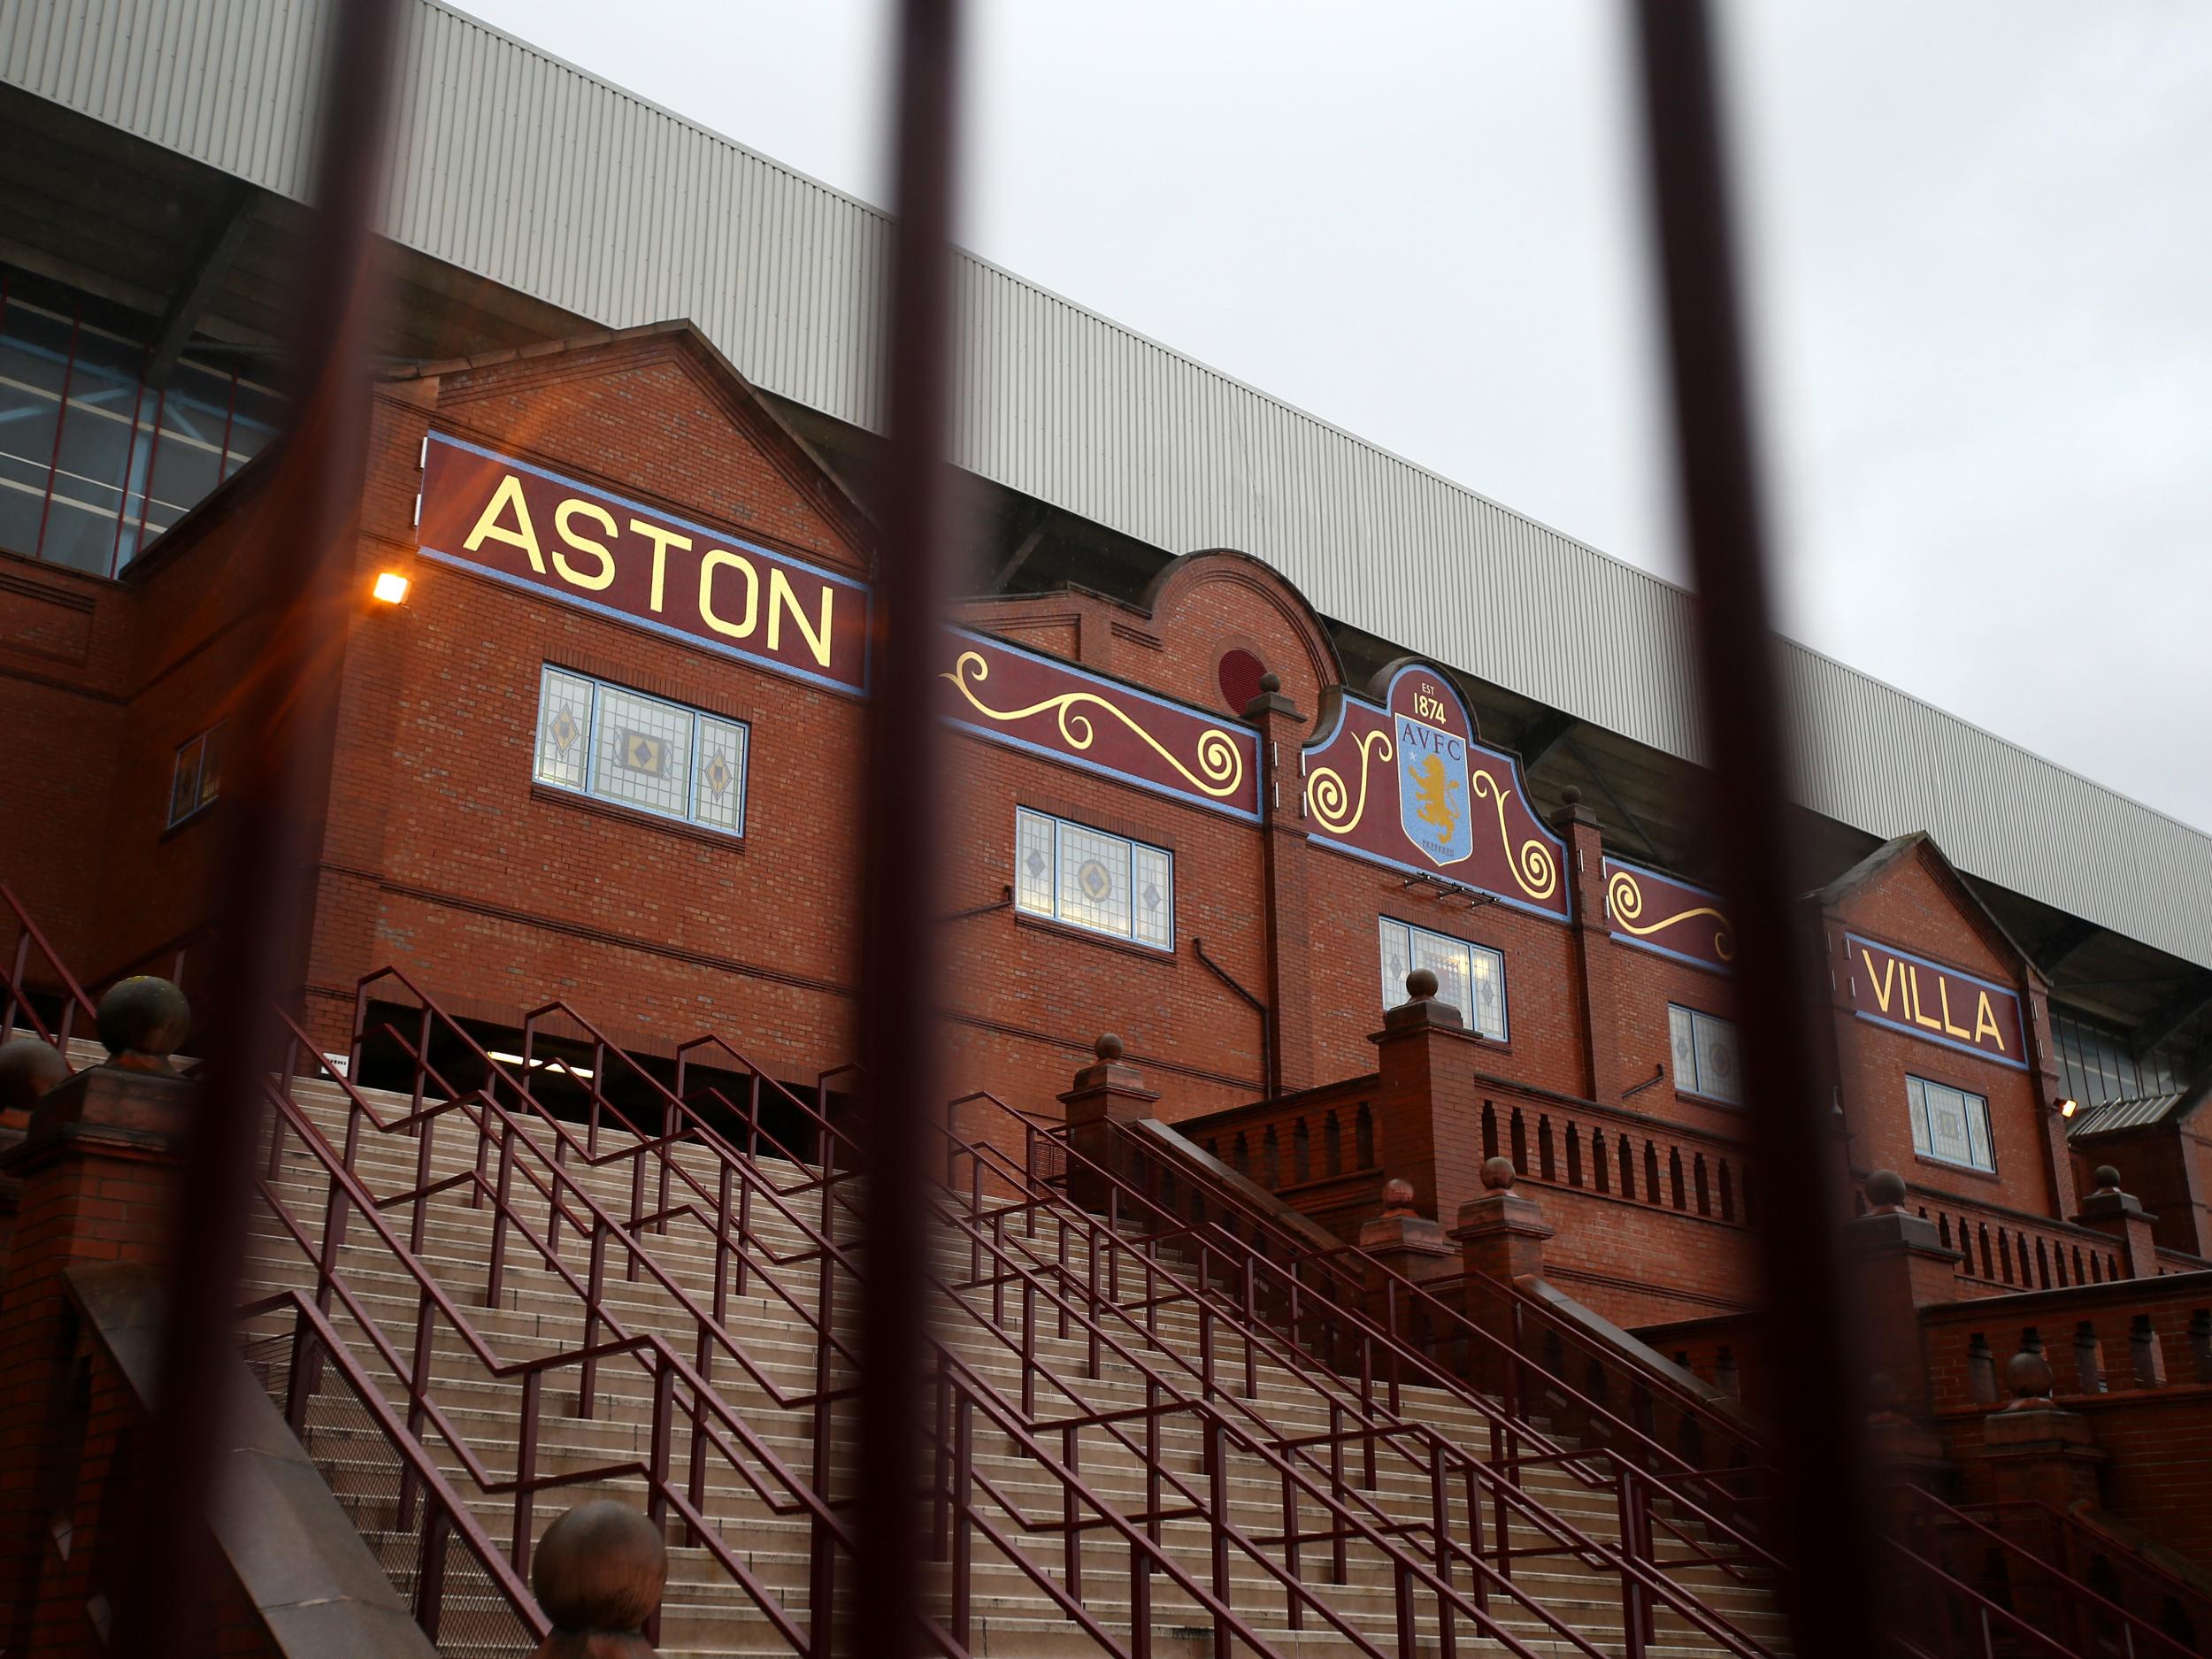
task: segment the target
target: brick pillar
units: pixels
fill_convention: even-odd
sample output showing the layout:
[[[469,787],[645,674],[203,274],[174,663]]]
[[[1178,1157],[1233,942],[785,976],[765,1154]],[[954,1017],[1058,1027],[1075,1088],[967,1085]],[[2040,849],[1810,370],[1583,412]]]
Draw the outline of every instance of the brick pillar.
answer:
[[[2036,1092],[2044,1169],[2051,1196],[2051,1214],[2063,1216],[2073,1210],[2078,1200],[2073,1160],[2059,1105],[2065,1094],[2056,1059],[2057,1048],[2050,1030],[2047,999],[2039,979],[2032,971],[2023,988],[2029,1057],[2036,1075]]]
[[[2154,1233],[2154,1217],[2146,1212],[2137,1198],[2121,1189],[2119,1173],[2113,1165],[2100,1165],[2093,1174],[2096,1187],[2082,1202],[2082,1210],[2072,1217],[2076,1223],[2106,1233],[2122,1243],[2122,1256],[2130,1278],[2155,1278],[2159,1271]]]
[[[1427,1214],[1447,1215],[1480,1191],[1481,1102],[1473,1075],[1482,1063],[1483,1040],[1465,1029],[1461,1011],[1436,999],[1437,978],[1427,969],[1416,969],[1406,977],[1412,1000],[1386,1013],[1383,1031],[1371,1036],[1378,1049],[1378,1082],[1373,1104],[1377,1164],[1408,1180],[1415,1191],[1414,1206]]]
[[[1588,1098],[1609,1105],[1620,1102],[1619,1051],[1620,1044],[1614,952],[1606,905],[1601,833],[1596,815],[1581,803],[1580,790],[1571,787],[1562,792],[1565,805],[1554,822],[1569,846],[1569,868],[1573,887],[1575,960],[1579,984],[1586,1093]]]
[[[1361,1224],[1356,1240],[1361,1248],[1382,1265],[1418,1284],[1450,1279],[1460,1271],[1452,1243],[1447,1240],[1440,1223],[1413,1210],[1415,1195],[1410,1183],[1394,1178],[1383,1188],[1384,1210]]]
[[[2007,1381],[2015,1397],[2009,1405],[1989,1415],[1985,1421],[1985,1443],[1998,1502],[2032,1501],[2049,1504],[2063,1512],[2078,1502],[2098,1502],[2097,1471],[2105,1455],[2097,1447],[2085,1415],[2055,1406],[2051,1397],[2053,1377],[2049,1364],[2041,1354],[2024,1350],[2014,1356],[2007,1369]]]
[[[1262,861],[1265,907],[1266,1001],[1269,1009],[1265,1072],[1270,1094],[1302,1090],[1314,1085],[1312,977],[1310,948],[1303,783],[1299,763],[1306,719],[1280,689],[1280,679],[1271,672],[1261,676],[1261,693],[1244,708],[1241,717],[1258,729],[1261,771]]]
[[[1521,1350],[1510,1286],[1542,1278],[1544,1244],[1554,1233],[1535,1202],[1515,1191],[1516,1171],[1509,1158],[1498,1156],[1481,1164],[1484,1194],[1460,1205],[1451,1237],[1460,1245],[1463,1282],[1463,1310],[1470,1321],[1489,1333],[1509,1349]],[[1470,1379],[1494,1390],[1512,1387],[1496,1350],[1470,1352]]]
[[[75,1263],[154,1262],[165,1241],[178,1141],[197,1089],[172,1071],[166,1057],[184,1034],[189,1010],[181,994],[165,981],[139,978],[119,984],[101,1001],[98,1026],[111,1056],[39,1095],[23,1141],[0,1158],[0,1171],[20,1182],[20,1209],[0,1314],[0,1587],[10,1607],[7,1653],[96,1651],[92,1631],[83,1611],[88,1567],[98,1540],[77,1536],[65,1560],[52,1542],[50,1509],[83,1511],[66,1487],[82,1436],[69,1434],[76,1320],[66,1300],[64,1274]]]
[[[1107,1125],[1151,1118],[1159,1094],[1144,1087],[1141,1071],[1123,1062],[1124,1044],[1117,1034],[1101,1034],[1094,1046],[1095,1063],[1078,1071],[1072,1089],[1058,1096],[1065,1110],[1071,1149],[1090,1163],[1071,1164],[1069,1191],[1077,1202],[1097,1213],[1108,1207],[1108,1184],[1092,1164],[1132,1181],[1134,1174],[1117,1155],[1118,1139]]]
[[[1865,1374],[1886,1376],[1895,1384],[1900,1402],[1924,1412],[1931,1402],[1919,1309],[1955,1300],[1958,1252],[1941,1244],[1935,1225],[1903,1210],[1903,1179],[1890,1171],[1875,1171],[1867,1179],[1866,1192],[1872,1210],[1844,1225],[1842,1252],[1852,1311],[1865,1342]]]

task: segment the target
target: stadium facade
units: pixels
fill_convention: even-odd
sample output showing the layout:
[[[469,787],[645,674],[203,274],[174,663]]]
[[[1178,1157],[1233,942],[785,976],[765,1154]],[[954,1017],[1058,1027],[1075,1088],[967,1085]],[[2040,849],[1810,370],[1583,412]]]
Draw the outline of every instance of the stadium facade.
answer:
[[[1047,1122],[1069,1112],[1172,1124],[1217,1166],[1348,1240],[1391,1214],[1444,1222],[1486,1201],[1485,1160],[1509,1156],[1546,1217],[1543,1276],[1712,1388],[1758,1402],[1754,1168],[1736,1065],[1731,932],[1701,837],[1686,595],[972,258],[960,279],[965,596],[937,646],[957,827],[938,902],[952,941],[950,1082]],[[465,1048],[604,1071],[603,1039],[650,1071],[710,1027],[821,1112],[855,1047],[858,751],[867,691],[882,216],[449,9],[416,0],[385,217],[393,289],[364,468],[339,734],[321,808],[306,1034],[378,1083],[357,1038],[399,972],[455,1019],[442,1061],[465,1068]],[[15,741],[0,872],[87,985],[150,971],[202,984],[238,607],[232,575],[260,531],[283,276],[299,245],[320,9],[302,0],[18,0],[0,13],[0,697]],[[2195,1123],[2212,1030],[2212,840],[1813,653],[1790,648],[1793,710],[1809,742],[1803,820],[1825,884],[1809,895],[1833,985],[1823,1060],[1839,1193],[1886,1217],[1890,1171],[1955,1302],[2199,1274],[2212,1256],[2212,1156]],[[593,1038],[544,1038],[529,1016],[554,996],[593,1010]],[[1889,1356],[1920,1409],[1942,1403],[1933,1349]]]

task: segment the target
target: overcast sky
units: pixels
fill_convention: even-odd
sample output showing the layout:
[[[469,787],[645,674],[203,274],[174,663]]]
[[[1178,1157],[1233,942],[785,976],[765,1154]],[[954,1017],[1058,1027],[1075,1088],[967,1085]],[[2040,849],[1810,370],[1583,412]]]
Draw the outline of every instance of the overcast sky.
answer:
[[[1736,146],[1743,167],[1786,629],[1809,644],[2204,829],[2212,822],[2212,7],[2183,0],[1787,1],[1727,10]],[[1320,4],[1294,0],[1118,0],[1113,5],[972,3],[963,241],[980,255],[1630,562],[1678,577],[1619,7],[1586,0]],[[841,188],[885,203],[888,6],[879,0],[464,0],[473,13]]]

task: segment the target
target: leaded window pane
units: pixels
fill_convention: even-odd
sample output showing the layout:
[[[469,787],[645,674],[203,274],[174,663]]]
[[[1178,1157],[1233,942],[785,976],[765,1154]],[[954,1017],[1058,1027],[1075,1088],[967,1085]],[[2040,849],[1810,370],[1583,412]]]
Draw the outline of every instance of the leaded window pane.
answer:
[[[1384,918],[1379,920],[1383,1005],[1386,1010],[1395,1008],[1409,1000],[1405,980],[1411,969],[1411,931],[1407,925]]]
[[[1741,1094],[1740,1071],[1735,1028],[1730,1022],[1699,1013],[1694,1018],[1699,1093],[1732,1104],[1740,1102]]]
[[[1679,1089],[1698,1090],[1698,1076],[1693,1013],[1688,1009],[1669,1005],[1671,1042],[1675,1087]]]
[[[693,716],[688,710],[603,684],[599,691],[591,786],[595,793],[613,801],[680,818],[688,815]]]
[[[1131,843],[1116,837],[1064,822],[1059,826],[1058,914],[1064,921],[1127,937],[1131,935],[1130,895]]]
[[[1983,1097],[1924,1079],[1908,1078],[1908,1102],[1914,1118],[1916,1150],[1933,1158],[1967,1167],[1993,1171],[1993,1151],[1990,1142],[1986,1101]]]
[[[1501,953],[1475,946],[1470,951],[1471,986],[1468,1017],[1474,1029],[1487,1036],[1502,1039],[1506,1035],[1503,962]]]
[[[1986,1102],[1983,1097],[1965,1094],[1962,1097],[1970,1160],[1977,1169],[1993,1171],[1993,1151],[1991,1146]]]
[[[1054,916],[1055,822],[1050,818],[1034,812],[1017,809],[1016,886],[1018,905],[1025,911],[1047,917]]]
[[[223,728],[218,726],[206,733],[203,741],[196,807],[210,804],[216,799],[219,791]]]
[[[200,764],[204,745],[204,734],[192,739],[176,749],[173,764],[172,795],[166,823],[173,826],[195,810],[198,803]]]
[[[701,823],[735,833],[741,833],[747,763],[747,733],[744,726],[701,715],[698,718],[698,750],[694,817]]]
[[[542,675],[535,776],[541,781],[581,789],[587,782],[594,686],[592,681],[548,667]]]
[[[1133,843],[1133,890],[1132,895],[1133,935],[1138,941],[1166,949],[1173,947],[1173,882],[1171,856],[1164,851]]]
[[[1924,1156],[1932,1156],[1932,1146],[1930,1133],[1924,1086],[1919,1079],[1908,1078],[1908,1102],[1913,1142],[1916,1152]]]

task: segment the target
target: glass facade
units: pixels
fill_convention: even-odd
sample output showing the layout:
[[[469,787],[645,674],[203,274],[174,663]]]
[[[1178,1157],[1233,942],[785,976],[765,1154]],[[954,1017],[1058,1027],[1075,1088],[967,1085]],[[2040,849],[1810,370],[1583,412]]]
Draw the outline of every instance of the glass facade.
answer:
[[[2185,1085],[2179,1057],[2168,1048],[2155,1048],[2138,1057],[2124,1033],[2054,1006],[2051,1012],[2052,1028],[2066,1094],[2087,1107],[2110,1101],[2175,1092]]]
[[[1379,918],[1383,1004],[1386,1010],[1409,1001],[1405,983],[1407,974],[1416,968],[1426,968],[1437,976],[1439,1000],[1460,1010],[1468,1027],[1487,1038],[1505,1041],[1508,1034],[1503,956],[1498,950],[1442,935],[1386,918]]]
[[[1172,856],[1164,850],[1026,809],[1017,809],[1016,850],[1016,902],[1021,910],[1164,950],[1174,949],[1174,884]]]
[[[161,389],[143,384],[145,346],[87,320],[81,305],[45,294],[35,301],[9,273],[0,272],[0,549],[110,577],[275,436],[279,403],[273,393],[231,371],[181,359]]]
[[[745,726],[549,665],[541,669],[541,703],[534,777],[541,784],[574,791],[638,810],[738,835],[743,834],[749,733]]]

